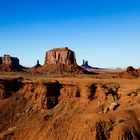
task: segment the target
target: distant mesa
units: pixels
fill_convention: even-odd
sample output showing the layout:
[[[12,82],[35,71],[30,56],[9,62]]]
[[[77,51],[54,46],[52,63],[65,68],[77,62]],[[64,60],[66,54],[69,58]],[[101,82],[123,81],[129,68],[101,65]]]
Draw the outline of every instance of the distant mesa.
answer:
[[[76,58],[74,51],[73,51],[69,49],[67,48],[69,47],[64,47],[66,48],[55,48],[47,52],[46,52],[44,65],[38,69],[39,72],[56,73],[76,73],[74,74],[83,73],[87,73],[87,71],[82,68],[81,67],[77,65]]]
[[[88,64],[88,61],[83,60],[83,64],[80,66],[84,69],[93,69],[93,67]]]
[[[101,69],[103,68],[93,67],[88,64],[88,61],[83,60],[83,65],[82,63],[81,67],[86,70],[97,69]]]
[[[0,70],[3,71],[20,71],[24,69],[27,69],[19,64],[19,59],[16,57],[11,57],[10,55],[6,54],[2,57],[0,57]]]

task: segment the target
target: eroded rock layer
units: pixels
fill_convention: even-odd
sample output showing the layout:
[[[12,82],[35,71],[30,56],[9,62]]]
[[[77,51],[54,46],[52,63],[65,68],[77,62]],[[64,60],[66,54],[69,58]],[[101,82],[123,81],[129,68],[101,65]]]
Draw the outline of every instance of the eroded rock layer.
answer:
[[[76,65],[76,62],[75,53],[71,50],[67,48],[56,48],[51,50],[47,52],[46,51],[45,64],[61,64],[72,65],[70,64]]]
[[[140,127],[139,123],[140,117],[140,108],[139,110],[140,102],[140,87],[136,81],[129,81],[130,86],[126,85],[126,81],[124,82],[105,82],[105,81],[101,83],[100,81],[93,82],[93,79],[88,80],[86,79],[55,79],[43,80],[31,78],[24,79],[21,77],[17,78],[11,79],[1,79],[0,82],[0,127],[0,139],[23,140],[45,140],[43,139],[52,140],[57,140],[61,139],[70,140],[89,140],[93,139],[102,140],[114,140],[127,139],[138,140],[140,136]]]

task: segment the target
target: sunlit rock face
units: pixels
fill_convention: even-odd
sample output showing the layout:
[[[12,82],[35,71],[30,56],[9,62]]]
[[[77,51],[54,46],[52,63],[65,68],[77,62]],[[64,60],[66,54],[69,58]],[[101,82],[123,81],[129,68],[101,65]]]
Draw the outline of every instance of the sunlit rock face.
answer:
[[[76,60],[74,51],[71,50],[66,47],[67,48],[56,48],[51,50],[47,52],[46,51],[45,64],[64,64],[68,65],[75,64],[76,66]]]
[[[16,57],[12,57],[9,55],[4,55],[2,58],[2,64],[10,65],[15,66],[19,66],[19,59]]]
[[[55,48],[46,52],[45,57],[45,61],[43,66],[36,70],[39,71],[37,72],[52,74],[66,74],[64,73],[76,74],[87,73],[87,71],[82,68],[78,65],[77,65],[76,61],[76,57],[74,51],[71,50],[66,47],[64,48]]]
[[[0,70],[3,71],[17,71],[22,70],[23,67],[20,65],[19,60],[17,57],[13,57],[7,54],[6,54],[2,57],[0,57]]]

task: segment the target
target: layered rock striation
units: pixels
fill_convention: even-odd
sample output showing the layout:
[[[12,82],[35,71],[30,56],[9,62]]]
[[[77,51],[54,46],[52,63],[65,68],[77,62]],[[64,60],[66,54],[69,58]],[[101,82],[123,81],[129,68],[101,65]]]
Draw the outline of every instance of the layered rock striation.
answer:
[[[56,48],[51,50],[47,52],[46,53],[44,65],[40,68],[39,69],[40,72],[55,73],[76,73],[74,74],[81,73],[87,73],[87,71],[82,68],[81,67],[77,65],[76,61],[76,57],[74,51],[71,50],[66,47],[64,48]]]
[[[46,51],[45,64],[59,64],[62,63],[60,64],[72,65],[70,64],[76,65],[76,59],[74,51],[71,50],[66,47],[67,48],[56,48],[51,50],[47,52]]]
[[[65,79],[64,78],[60,79],[56,78],[51,79],[29,78],[16,77],[18,78],[14,78],[0,79],[0,140],[58,140],[62,139],[67,140],[129,140],[127,139],[135,140],[139,140],[140,134],[140,118],[139,116],[140,112],[139,108],[140,100],[139,96],[140,90],[140,86],[136,79],[128,80],[123,82],[118,80],[117,82],[112,81],[108,82],[108,80],[102,81],[96,81],[96,82],[92,79],[79,79],[75,78]],[[128,85],[125,84],[128,82]]]

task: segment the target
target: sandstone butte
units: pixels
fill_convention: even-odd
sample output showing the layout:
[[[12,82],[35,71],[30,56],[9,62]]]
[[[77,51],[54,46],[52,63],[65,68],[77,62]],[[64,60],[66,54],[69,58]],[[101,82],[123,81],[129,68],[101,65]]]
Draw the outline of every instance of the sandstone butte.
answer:
[[[73,73],[78,74],[83,73],[87,73],[87,71],[82,68],[78,65],[77,66],[76,57],[74,51],[71,50],[66,47],[64,48],[56,48],[51,50],[47,52],[46,53],[44,65],[37,70],[37,71],[42,72],[46,72],[51,74],[56,73]]]
[[[21,70],[25,68],[19,64],[19,59],[16,57],[12,57],[9,55],[5,55],[2,57],[0,57],[0,71],[21,71]]]

